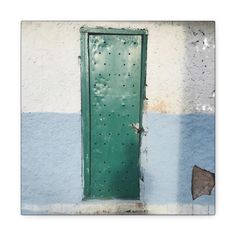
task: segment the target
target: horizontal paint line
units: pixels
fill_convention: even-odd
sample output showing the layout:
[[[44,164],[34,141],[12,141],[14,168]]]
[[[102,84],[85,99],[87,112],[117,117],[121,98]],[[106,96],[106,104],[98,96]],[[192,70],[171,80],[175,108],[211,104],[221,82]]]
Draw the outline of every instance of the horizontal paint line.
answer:
[[[156,114],[166,116],[170,115],[175,116],[185,116],[198,115],[215,116],[215,113],[213,112],[198,112],[180,113],[172,113],[162,112],[150,110],[146,110],[142,112],[144,115],[147,114]],[[46,111],[48,112],[30,111],[23,111],[22,110],[21,115],[28,114],[50,114],[67,115],[81,115],[81,112],[52,112]]]

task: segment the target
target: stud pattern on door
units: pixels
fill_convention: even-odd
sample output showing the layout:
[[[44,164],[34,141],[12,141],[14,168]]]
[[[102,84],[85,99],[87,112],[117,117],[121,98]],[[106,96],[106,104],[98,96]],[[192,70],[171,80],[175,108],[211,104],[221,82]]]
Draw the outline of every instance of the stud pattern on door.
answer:
[[[133,199],[139,198],[139,152],[140,134],[131,126],[140,122],[140,110],[141,62],[142,36],[138,35],[123,35],[89,34],[89,62],[90,90],[91,138],[90,136],[91,150],[91,174],[90,178],[91,190],[91,198],[106,198]]]

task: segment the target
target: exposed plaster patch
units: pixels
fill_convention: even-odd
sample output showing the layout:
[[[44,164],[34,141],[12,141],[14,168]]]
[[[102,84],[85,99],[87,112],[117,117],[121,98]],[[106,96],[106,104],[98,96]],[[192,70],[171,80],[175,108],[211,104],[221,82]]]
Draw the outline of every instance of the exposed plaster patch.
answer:
[[[205,37],[203,41],[203,45],[202,49],[205,50],[208,48],[209,48],[210,44],[209,46],[208,39],[206,38]]]
[[[210,113],[214,112],[214,107],[208,104],[200,105],[202,104],[197,104],[196,109],[196,111],[201,112],[210,112]]]
[[[215,185],[215,174],[211,172],[201,168],[195,165],[192,170],[192,196],[193,200],[194,200],[203,195],[211,195],[211,193]]]

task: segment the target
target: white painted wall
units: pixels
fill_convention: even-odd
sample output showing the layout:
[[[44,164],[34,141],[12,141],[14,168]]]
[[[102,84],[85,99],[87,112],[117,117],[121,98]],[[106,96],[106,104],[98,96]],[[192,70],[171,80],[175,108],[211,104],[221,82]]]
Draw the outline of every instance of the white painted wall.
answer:
[[[157,111],[167,113],[175,113],[214,112],[214,100],[213,96],[214,86],[214,22],[120,22],[22,22],[22,112],[43,112],[76,113],[80,112],[80,69],[78,57],[80,54],[80,27],[84,25],[94,27],[99,26],[119,28],[124,27],[141,28],[145,28],[149,31],[148,44],[147,73],[147,95],[148,101],[145,106],[148,111]]]

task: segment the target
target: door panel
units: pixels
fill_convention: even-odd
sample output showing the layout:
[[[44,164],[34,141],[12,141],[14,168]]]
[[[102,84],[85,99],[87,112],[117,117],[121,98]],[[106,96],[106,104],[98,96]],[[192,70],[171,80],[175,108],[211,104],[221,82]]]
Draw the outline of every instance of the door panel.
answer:
[[[141,73],[142,35],[120,35],[98,34],[90,34],[88,38],[89,81],[90,111],[90,153],[90,192],[91,198],[102,198],[107,199],[111,198],[126,199],[139,199],[139,166],[140,134],[131,125],[141,126],[140,122],[141,86]]]

